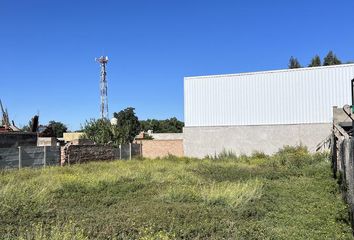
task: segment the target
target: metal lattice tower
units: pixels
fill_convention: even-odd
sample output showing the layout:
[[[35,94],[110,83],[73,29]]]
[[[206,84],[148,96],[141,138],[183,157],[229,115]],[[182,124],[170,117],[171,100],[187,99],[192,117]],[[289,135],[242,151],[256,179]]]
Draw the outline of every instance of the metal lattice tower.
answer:
[[[108,62],[108,57],[106,56],[102,56],[98,58],[96,58],[96,60],[99,64],[100,63],[101,68],[100,79],[100,97],[101,101],[100,106],[101,118],[104,119],[102,118],[108,119],[108,108],[107,89],[106,69],[106,65]]]

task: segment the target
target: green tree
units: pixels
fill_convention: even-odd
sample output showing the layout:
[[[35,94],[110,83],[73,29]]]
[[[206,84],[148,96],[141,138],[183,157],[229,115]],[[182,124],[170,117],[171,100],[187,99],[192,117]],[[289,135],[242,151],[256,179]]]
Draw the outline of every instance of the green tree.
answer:
[[[84,127],[83,125],[82,130],[85,134],[85,137],[99,144],[108,144],[110,143],[116,145],[133,142],[135,136],[139,134],[140,130],[140,123],[136,115],[135,116],[134,108],[129,107],[117,113],[115,111],[114,116],[117,119],[116,124],[112,125],[110,121],[106,119],[97,119],[99,120],[91,119],[90,121],[86,121]]]
[[[291,69],[300,68],[302,67],[297,59],[298,58],[296,58],[292,56],[291,57],[289,60],[288,68]]]
[[[323,66],[336,65],[342,64],[341,63],[341,62],[333,52],[334,51],[329,51],[326,57],[324,58],[323,62]]]
[[[114,141],[114,139],[111,127],[110,121],[106,119],[97,119],[99,120],[93,119],[88,120],[90,121],[86,121],[82,129],[85,134],[85,138],[87,138],[93,141],[98,144],[106,144]]]
[[[141,126],[143,131],[146,131],[151,130],[156,133],[181,133],[183,130],[184,124],[183,122],[178,120],[178,119],[174,117],[172,118],[163,120],[149,119],[141,121],[140,120]]]
[[[158,124],[158,121],[154,119],[149,119],[145,120],[142,120],[140,121],[141,127],[142,130],[146,132],[146,131],[151,130],[156,131],[153,129],[156,129]]]
[[[314,55],[316,56],[312,58],[311,63],[307,66],[310,67],[316,67],[321,66],[321,60],[319,56],[318,55]]]
[[[53,131],[55,136],[58,138],[59,138],[63,137],[63,133],[66,132],[67,132],[67,126],[64,124],[60,122],[57,122],[52,120],[52,121],[49,122],[48,127],[51,127]]]
[[[131,107],[129,107],[117,113],[116,112],[112,115],[117,119],[117,123],[113,128],[113,133],[115,140],[118,144],[128,143],[133,141],[136,135],[138,135],[141,129],[141,126],[137,116],[136,116],[134,111],[135,109]]]

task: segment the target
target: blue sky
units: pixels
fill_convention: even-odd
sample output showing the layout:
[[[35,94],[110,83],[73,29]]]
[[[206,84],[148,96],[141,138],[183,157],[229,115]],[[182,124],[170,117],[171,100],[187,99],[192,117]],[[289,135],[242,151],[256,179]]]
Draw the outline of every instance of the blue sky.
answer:
[[[0,97],[9,110],[10,117],[19,125],[25,125],[35,113],[40,113],[40,123],[45,124],[50,120],[62,121],[72,130],[77,130],[86,119],[99,118],[99,66],[93,59],[105,53],[110,59],[108,67],[108,94],[110,114],[129,106],[135,107],[139,119],[155,118],[163,119],[175,116],[183,121],[183,76],[233,73],[286,68],[289,59],[292,55],[298,58],[301,64],[307,65],[313,55],[318,54],[323,57],[331,48],[343,62],[354,60],[354,1],[350,0],[329,1],[307,0],[288,1],[284,0],[212,1],[173,0],[125,1],[116,0],[94,1],[52,0],[32,1],[0,0]]]

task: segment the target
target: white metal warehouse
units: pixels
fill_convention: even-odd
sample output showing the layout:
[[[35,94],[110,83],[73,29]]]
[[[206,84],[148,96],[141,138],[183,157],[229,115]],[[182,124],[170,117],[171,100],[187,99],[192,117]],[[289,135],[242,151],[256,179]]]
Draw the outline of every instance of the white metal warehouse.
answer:
[[[330,133],[332,118],[332,106],[340,106],[351,103],[351,81],[354,77],[354,64],[345,64],[333,66],[293,69],[235,74],[189,77],[184,78],[184,117],[185,121],[184,136],[184,148],[186,156],[195,156],[200,157],[216,154],[224,150],[231,150],[238,154],[249,154],[255,151],[262,151],[269,154],[274,152],[285,145],[293,145],[302,144],[307,145],[310,150],[314,150],[317,144],[324,140]]]

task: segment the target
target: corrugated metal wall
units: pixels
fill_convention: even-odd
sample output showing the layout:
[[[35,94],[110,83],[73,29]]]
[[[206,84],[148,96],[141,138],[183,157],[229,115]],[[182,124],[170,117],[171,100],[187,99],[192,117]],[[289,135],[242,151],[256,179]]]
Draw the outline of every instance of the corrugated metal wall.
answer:
[[[185,77],[184,82],[184,115],[186,127],[191,126],[216,126],[249,125],[288,124],[311,123],[328,123],[332,121],[332,106],[341,106],[351,103],[351,95],[350,82],[354,77],[354,64],[335,66],[272,71],[237,74],[194,77]]]

